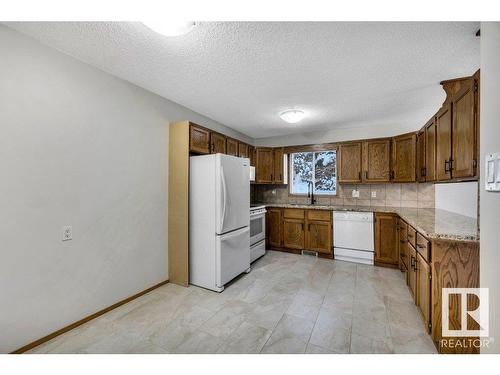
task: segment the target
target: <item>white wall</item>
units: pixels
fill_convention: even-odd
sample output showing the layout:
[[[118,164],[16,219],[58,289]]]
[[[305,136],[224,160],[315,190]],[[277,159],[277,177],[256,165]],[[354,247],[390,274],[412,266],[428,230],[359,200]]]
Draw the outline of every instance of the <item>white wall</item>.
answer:
[[[478,214],[478,183],[474,181],[474,182],[451,183],[439,184],[435,184],[435,208],[449,211],[474,218],[477,218]]]
[[[500,193],[484,191],[484,173],[481,173],[480,186],[480,277],[481,287],[489,287],[490,321],[490,334],[495,340],[492,346],[482,352],[500,353],[500,273],[498,269],[500,262],[499,220],[500,208]],[[500,23],[495,23],[481,23],[481,30],[481,122],[480,131],[481,167],[483,167],[486,154],[500,151]]]
[[[168,122],[188,119],[245,140],[240,134],[178,105],[78,61],[0,25],[0,305],[0,352],[9,352],[136,293],[167,279],[167,228]],[[65,225],[73,225],[73,241],[61,242],[61,227]]]

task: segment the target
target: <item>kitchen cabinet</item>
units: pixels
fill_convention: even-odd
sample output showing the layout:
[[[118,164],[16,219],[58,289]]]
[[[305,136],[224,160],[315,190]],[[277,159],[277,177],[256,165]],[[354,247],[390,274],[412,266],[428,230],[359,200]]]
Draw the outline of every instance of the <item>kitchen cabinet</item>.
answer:
[[[337,159],[338,163],[338,183],[356,183],[362,181],[361,169],[362,170],[362,142],[351,142],[349,143],[344,143],[339,146],[339,154]]]
[[[211,152],[212,154],[219,153],[225,154],[226,152],[226,138],[224,135],[217,133],[213,132],[212,131],[210,135],[211,143]]]
[[[283,148],[274,148],[273,153],[273,182],[277,184],[282,184],[284,180],[283,179]]]
[[[393,138],[392,147],[392,177],[393,182],[416,182],[416,133],[411,133],[409,134],[401,135]]]
[[[451,180],[451,175],[450,163],[451,157],[451,148],[452,114],[451,104],[443,106],[436,116],[436,120],[435,124],[436,128],[436,180],[440,181]]]
[[[391,158],[390,149],[391,143],[390,139],[383,139],[381,140],[372,140],[364,141],[362,149],[363,171],[362,178],[363,182],[371,183],[390,182],[390,168]]]
[[[436,181],[436,124],[434,116],[424,127],[425,131],[425,179],[427,182]]]
[[[415,249],[411,244],[412,243],[408,242],[407,245],[409,261],[408,274],[407,282],[411,293],[414,297],[415,299],[416,279],[416,257],[417,253]]]
[[[283,218],[283,245],[285,248],[301,250],[305,248],[305,232],[304,227],[305,223],[303,219],[295,219]]]
[[[251,146],[248,146],[248,156],[250,160],[250,165],[255,167],[255,147]]]
[[[407,231],[408,225],[402,219],[398,219],[398,247],[400,259],[402,267],[400,267],[403,271],[407,272],[409,264],[408,258],[407,243]]]
[[[273,183],[274,161],[274,152],[272,148],[266,148],[258,147],[256,150],[256,183]]]
[[[238,156],[238,141],[235,139],[227,137],[226,142],[226,152],[228,155],[237,156]]]
[[[398,268],[399,260],[397,236],[398,236],[397,227],[398,216],[390,213],[375,213],[375,226],[374,230],[375,252],[375,258],[374,260],[376,265],[384,265]]]
[[[266,236],[268,247],[275,248],[281,248],[282,244],[283,223],[282,218],[282,209],[278,208],[267,208],[266,217]]]
[[[417,252],[416,257],[416,277],[415,300],[416,304],[419,309],[423,319],[427,332],[430,333],[431,323],[431,266],[429,265],[421,254]]]
[[[417,182],[426,182],[426,155],[425,146],[426,148],[425,141],[425,130],[420,130],[417,134],[417,171],[416,169],[417,177]]]
[[[453,96],[452,107],[452,158],[450,167],[452,178],[456,178],[461,179],[475,176],[477,164],[477,148],[476,103],[477,82],[473,79],[463,83],[463,87]]]
[[[307,221],[306,243],[305,248],[311,251],[315,251],[319,253],[330,254],[332,253],[332,222],[310,220],[312,221]]]
[[[248,148],[249,146],[247,144],[240,142],[238,144],[238,155],[239,157],[248,158],[249,156],[249,152]]]
[[[190,152],[202,154],[210,154],[210,131],[194,124],[190,123],[189,132],[189,146]]]

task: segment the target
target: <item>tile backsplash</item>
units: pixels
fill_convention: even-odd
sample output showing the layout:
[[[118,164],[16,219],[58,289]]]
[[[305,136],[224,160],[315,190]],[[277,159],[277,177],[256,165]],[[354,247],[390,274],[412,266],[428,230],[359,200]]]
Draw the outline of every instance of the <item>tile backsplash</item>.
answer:
[[[403,184],[391,183],[386,184],[341,184],[337,185],[337,195],[329,197],[316,196],[317,204],[334,205],[342,205],[390,207],[404,207],[435,208],[435,193],[434,184],[430,183],[407,183]],[[289,196],[287,185],[252,185],[251,190],[251,202],[279,203],[301,203],[305,204],[309,202],[308,197]],[[352,193],[353,189],[359,191],[359,197],[353,198]]]

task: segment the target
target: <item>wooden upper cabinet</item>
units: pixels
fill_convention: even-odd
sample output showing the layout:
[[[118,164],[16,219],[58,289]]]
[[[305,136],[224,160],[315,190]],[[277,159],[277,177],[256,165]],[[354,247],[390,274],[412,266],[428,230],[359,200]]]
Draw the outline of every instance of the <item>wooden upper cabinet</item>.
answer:
[[[422,182],[426,182],[426,168],[425,135],[425,130],[422,130],[417,133],[417,168],[416,172],[417,174],[417,181]]]
[[[393,182],[416,182],[416,134],[414,133],[398,136],[393,138],[392,154]]]
[[[375,213],[375,263],[383,263],[387,265],[398,266],[399,262],[398,245],[398,235],[397,228],[398,216],[390,213]]]
[[[220,153],[226,154],[226,137],[223,135],[218,133],[212,132],[211,133],[210,137],[211,141],[211,154]]]
[[[464,83],[463,87],[454,95],[452,103],[453,112],[452,131],[452,154],[451,173],[453,178],[461,178],[474,177],[476,174],[477,160],[477,151],[476,147],[477,143],[476,108],[476,97],[477,85],[476,80],[472,79]]]
[[[363,147],[362,152],[363,158],[363,169],[362,178],[363,182],[390,182],[390,163],[391,158],[390,149],[391,143],[390,139],[383,139],[381,140],[371,140],[363,142]]]
[[[307,250],[315,251],[319,253],[328,254],[332,254],[332,223],[329,221],[307,221],[306,242],[306,246],[305,246]]]
[[[256,150],[256,183],[273,183],[274,161],[274,152],[272,148],[265,148],[258,147]]]
[[[238,156],[238,141],[235,139],[227,137],[226,144],[226,152],[228,155],[237,156]]]
[[[247,144],[240,142],[238,144],[238,156],[241,157],[248,158],[249,156],[249,147]]]
[[[278,184],[282,184],[283,182],[283,148],[275,148],[273,151],[273,182]]]
[[[450,163],[452,148],[451,150],[452,130],[452,113],[451,104],[446,104],[436,115],[435,125],[436,127],[436,180],[439,181],[447,180],[451,179],[451,174]]]
[[[362,178],[361,174],[362,162],[362,142],[352,142],[350,143],[344,143],[339,146],[338,169],[338,182],[343,183],[350,183],[361,182]]]
[[[248,156],[250,160],[250,165],[255,167],[256,158],[255,155],[255,147],[253,146],[248,146]]]
[[[303,219],[295,219],[283,218],[283,246],[286,248],[300,250],[304,249],[305,241],[305,229],[304,227],[305,223]]]
[[[425,126],[425,178],[427,182],[434,181],[436,180],[436,122],[434,116]]]
[[[189,140],[190,148],[190,152],[204,154],[210,153],[210,131],[208,130],[193,124],[190,124]]]
[[[278,208],[268,208],[266,216],[266,238],[269,246],[271,247],[280,248],[282,245],[282,232],[283,234],[282,225],[283,225],[282,220],[282,210]]]
[[[416,258],[416,290],[415,301],[421,312],[427,332],[430,333],[431,313],[431,267],[419,253],[417,253]]]

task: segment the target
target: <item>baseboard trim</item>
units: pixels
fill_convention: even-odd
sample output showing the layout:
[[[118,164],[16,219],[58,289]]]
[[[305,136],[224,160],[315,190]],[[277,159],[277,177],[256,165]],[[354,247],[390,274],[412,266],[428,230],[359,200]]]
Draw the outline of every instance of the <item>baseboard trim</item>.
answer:
[[[86,317],[78,321],[56,331],[50,334],[28,344],[10,353],[11,354],[21,354],[38,346],[54,338],[75,328],[100,316],[110,311],[135,299],[141,296],[150,292],[155,289],[168,283],[170,280],[166,280],[149,288],[116,303],[108,307]]]

